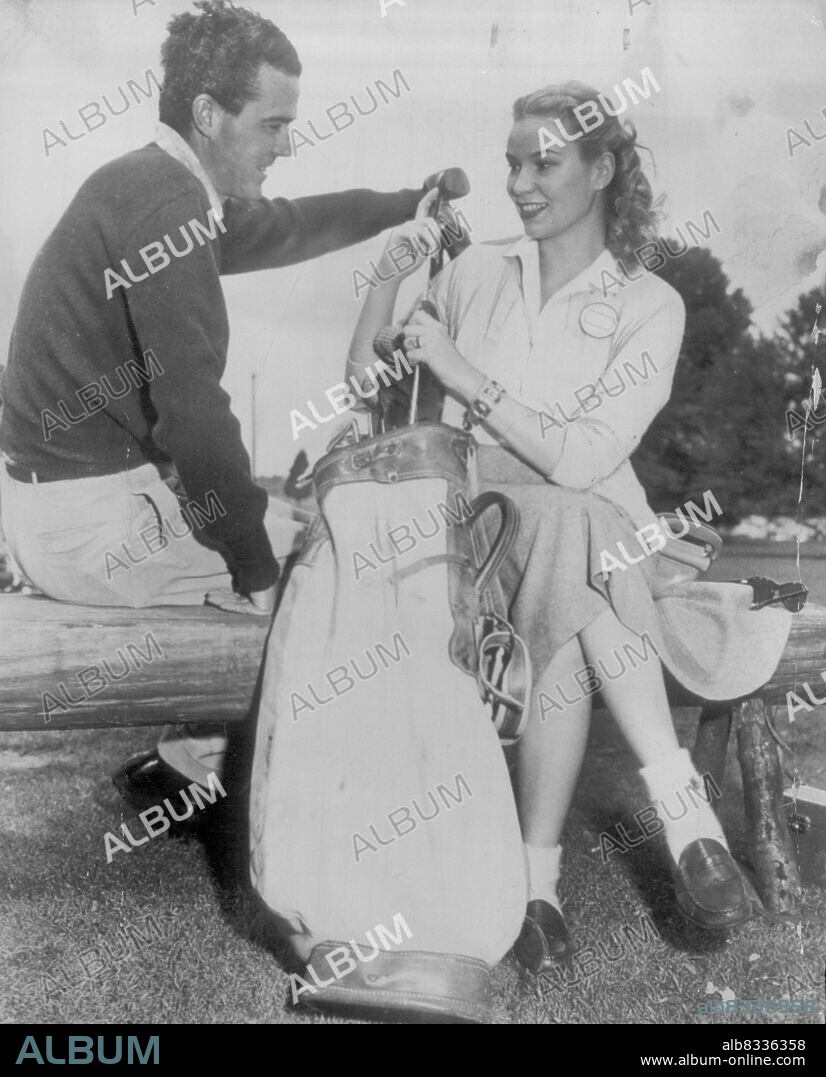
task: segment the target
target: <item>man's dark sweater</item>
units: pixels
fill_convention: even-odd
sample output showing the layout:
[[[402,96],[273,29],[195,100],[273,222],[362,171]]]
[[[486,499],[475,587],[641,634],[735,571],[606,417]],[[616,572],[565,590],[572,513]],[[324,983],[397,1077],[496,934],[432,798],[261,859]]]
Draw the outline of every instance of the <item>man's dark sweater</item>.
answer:
[[[153,143],[105,165],[85,182],[37,256],[23,289],[4,380],[0,446],[14,464],[54,480],[105,475],[171,457],[189,497],[203,505],[206,493],[213,490],[226,512],[204,528],[209,537],[227,547],[241,592],[263,590],[276,580],[277,569],[263,524],[267,493],[253,482],[238,423],[220,383],[226,364],[229,330],[219,275],[290,265],[359,242],[412,217],[422,191],[408,190],[387,194],[359,190],[288,200],[226,201],[222,228],[211,212],[205,187],[187,168]],[[180,258],[170,254],[170,242],[178,252],[193,248]],[[153,244],[148,255],[152,273],[140,251]]]

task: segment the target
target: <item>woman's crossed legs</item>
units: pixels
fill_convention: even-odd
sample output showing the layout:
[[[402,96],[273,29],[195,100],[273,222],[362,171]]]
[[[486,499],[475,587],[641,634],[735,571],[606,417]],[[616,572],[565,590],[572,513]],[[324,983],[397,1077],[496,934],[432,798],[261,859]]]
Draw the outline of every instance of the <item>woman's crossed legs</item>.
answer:
[[[554,686],[577,683],[575,676],[587,663],[595,667],[598,660],[640,645],[640,637],[624,626],[610,607],[558,650],[533,690],[530,719],[518,747],[518,809],[527,854],[530,886],[528,917],[517,947],[517,957],[535,971],[568,956],[567,936],[561,918],[557,893],[561,849],[559,843],[585,752],[591,711],[591,698],[588,694],[543,715],[539,701],[552,695]],[[653,801],[663,799],[690,785],[700,791],[703,786],[686,750],[679,747],[668,702],[660,659],[656,656],[638,664],[632,663],[616,679],[605,678],[601,690],[606,703],[642,767],[641,772]],[[700,925],[713,928],[729,927],[748,918],[749,905],[741,877],[729,853],[723,832],[710,805],[702,801],[676,820],[664,814],[665,837],[676,868],[678,903],[683,912]],[[544,948],[537,936],[541,930],[547,944]]]

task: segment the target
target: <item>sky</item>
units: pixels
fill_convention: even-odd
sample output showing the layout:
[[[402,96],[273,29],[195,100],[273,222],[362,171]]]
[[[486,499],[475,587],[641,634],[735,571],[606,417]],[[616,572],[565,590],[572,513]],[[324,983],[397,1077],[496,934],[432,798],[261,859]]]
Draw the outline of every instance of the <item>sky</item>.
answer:
[[[292,197],[358,187],[386,190],[419,186],[427,174],[450,165],[461,165],[470,177],[471,191],[461,204],[476,241],[519,235],[521,227],[505,191],[504,150],[514,98],[550,82],[578,79],[606,91],[648,67],[661,89],[627,110],[655,161],[649,174],[656,193],[666,193],[666,232],[711,213],[720,230],[707,241],[735,287],[741,287],[755,307],[754,324],[768,332],[801,292],[822,283],[826,260],[826,155],[816,136],[826,135],[826,0],[499,0],[414,0],[393,4],[375,0],[249,0],[249,6],[275,21],[295,43],[304,68],[296,129],[313,141],[275,164],[263,189],[267,197]],[[147,70],[161,79],[159,50],[169,16],[192,6],[183,0],[4,0],[0,4],[0,73],[4,154],[0,167],[0,285],[0,334],[5,348],[30,262],[86,177],[106,162],[153,139],[158,97]],[[353,295],[353,270],[367,273],[384,244],[381,237],[304,264],[225,279],[232,338],[225,383],[249,447],[255,410],[257,474],[285,473],[301,447],[314,459],[323,451],[334,423],[294,439],[289,413],[312,399],[321,410],[325,391],[339,380],[359,306]],[[316,141],[307,121],[323,136],[333,130],[324,110],[355,94],[365,107],[377,80],[398,87],[393,71],[400,71],[409,88],[326,140]],[[106,94],[117,109],[130,79],[154,95],[126,94],[131,107],[86,134],[77,110]],[[403,285],[402,308],[425,286],[421,274]],[[69,144],[43,148],[46,128]],[[77,140],[70,142],[59,126],[61,119]]]

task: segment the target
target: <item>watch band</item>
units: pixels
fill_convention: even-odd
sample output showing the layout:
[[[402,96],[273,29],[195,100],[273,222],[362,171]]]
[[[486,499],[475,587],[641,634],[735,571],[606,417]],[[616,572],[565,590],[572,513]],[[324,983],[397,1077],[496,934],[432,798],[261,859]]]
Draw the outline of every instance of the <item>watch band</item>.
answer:
[[[474,424],[482,422],[488,417],[493,409],[506,394],[506,390],[497,382],[492,379],[487,379],[474,400],[470,403],[466,412],[464,428],[469,429]]]

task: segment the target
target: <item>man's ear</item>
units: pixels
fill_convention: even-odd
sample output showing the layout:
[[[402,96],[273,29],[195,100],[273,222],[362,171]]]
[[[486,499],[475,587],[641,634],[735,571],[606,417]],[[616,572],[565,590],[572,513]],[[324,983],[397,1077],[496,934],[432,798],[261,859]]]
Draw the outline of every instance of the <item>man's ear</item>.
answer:
[[[220,116],[220,109],[216,101],[208,94],[204,93],[196,96],[192,104],[192,123],[194,128],[204,137],[208,139],[215,137]]]
[[[614,176],[616,167],[614,155],[610,152],[606,151],[594,162],[593,169],[593,181],[595,190],[602,190],[607,188]]]

